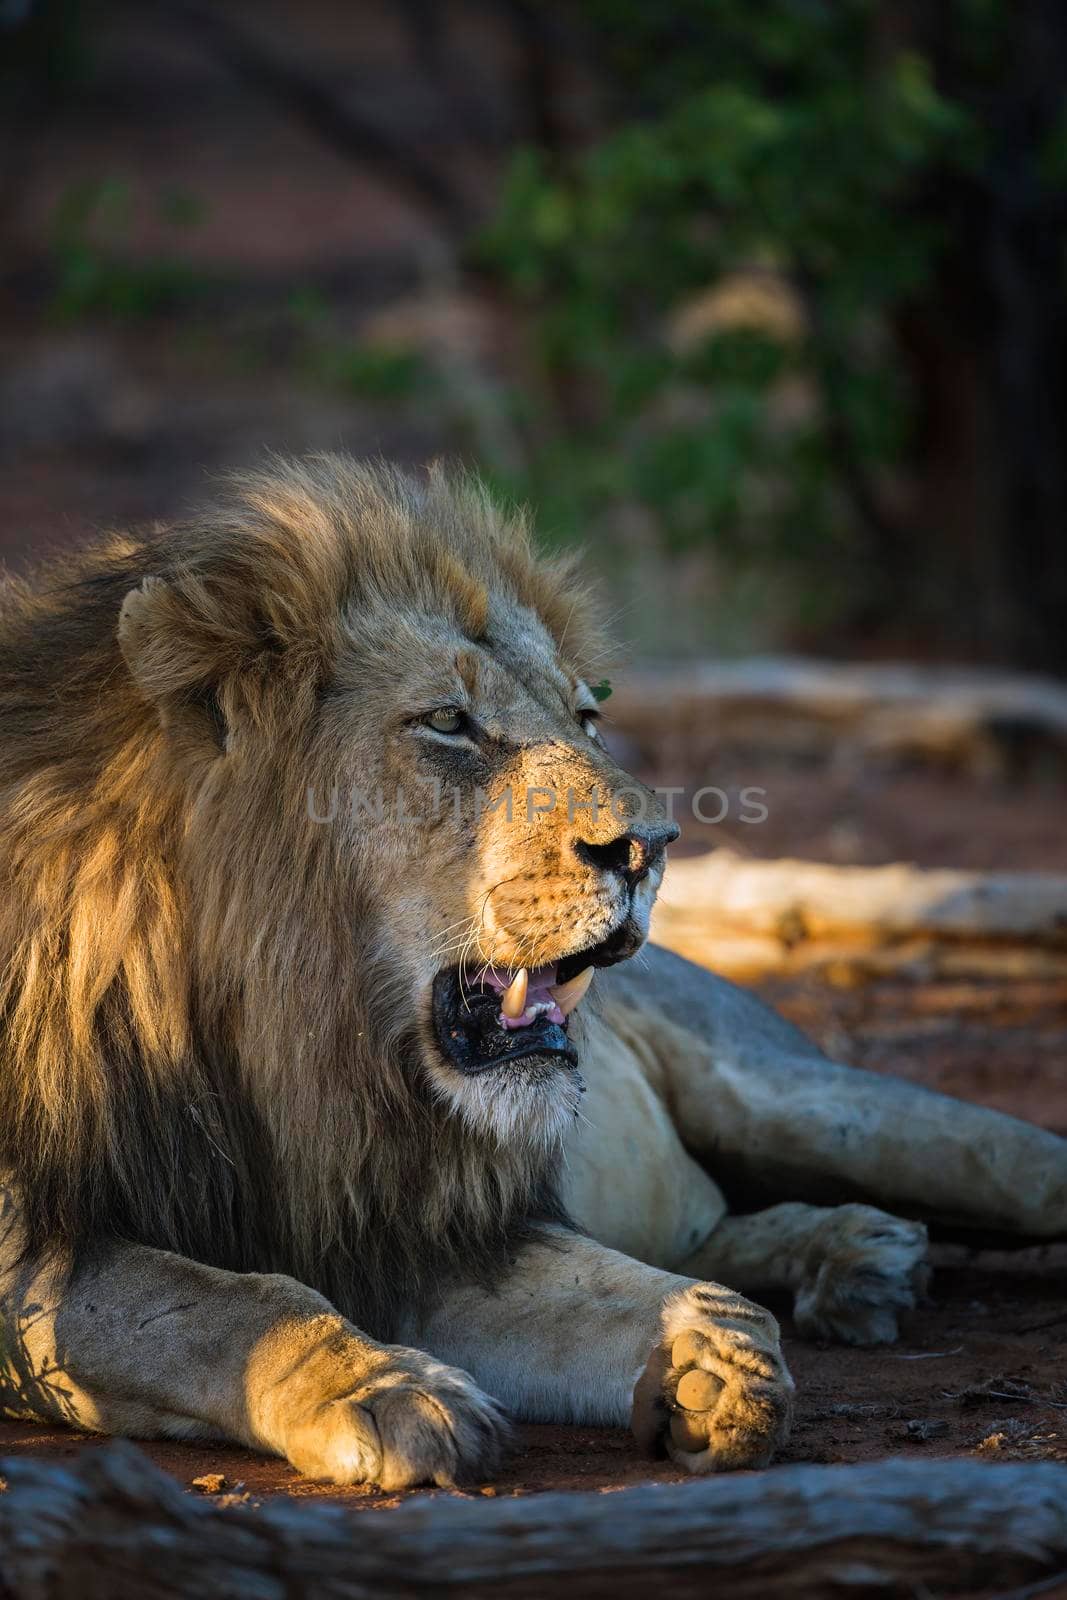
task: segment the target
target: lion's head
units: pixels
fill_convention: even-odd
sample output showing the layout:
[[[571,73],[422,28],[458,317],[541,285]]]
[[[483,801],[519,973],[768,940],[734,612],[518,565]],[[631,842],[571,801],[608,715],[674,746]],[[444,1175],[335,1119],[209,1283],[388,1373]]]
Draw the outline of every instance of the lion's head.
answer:
[[[96,1224],[234,1262],[308,1268],[307,1255],[341,1249],[350,1274],[369,1226],[409,1239],[414,1230],[506,1236],[509,1219],[547,1205],[552,1150],[578,1104],[582,1007],[591,971],[629,956],[643,940],[672,827],[649,792],[621,773],[600,740],[591,683],[603,650],[571,567],[536,559],[520,518],[502,516],[477,486],[433,473],[425,486],[387,469],[327,457],[239,481],[221,505],[185,525],[101,547],[60,588],[41,586],[11,596],[0,642],[0,718],[9,762],[0,823],[8,882],[2,928],[6,1049],[13,1066],[0,1103],[0,1163],[13,1167],[43,1234],[80,1231],[71,1208],[88,1208]]]

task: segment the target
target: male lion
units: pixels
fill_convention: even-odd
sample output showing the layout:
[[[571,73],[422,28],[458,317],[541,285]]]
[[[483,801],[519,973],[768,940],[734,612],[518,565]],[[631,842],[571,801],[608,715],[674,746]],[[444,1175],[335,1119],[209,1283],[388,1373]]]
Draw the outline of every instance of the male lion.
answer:
[[[326,457],[247,479],[197,521],[111,542],[5,591],[0,607],[0,728],[3,732],[0,1171],[7,1174],[0,1240],[0,1403],[6,1411],[134,1435],[225,1437],[287,1457],[299,1470],[341,1482],[446,1483],[491,1473],[513,1417],[632,1426],[693,1472],[766,1464],[787,1431],[793,1390],[774,1318],[742,1295],[761,1286],[790,1289],[803,1333],[854,1342],[890,1341],[923,1276],[926,1228],[871,1207],[1038,1238],[1067,1230],[1067,1143],[1020,1122],[826,1061],[802,1036],[739,990],[660,950],[619,968],[641,946],[674,827],[606,753],[589,687],[600,651],[584,597],[567,568],[536,559],[520,522],[496,512],[479,487]],[[771,1208],[730,1216],[713,1170],[729,1188]]]

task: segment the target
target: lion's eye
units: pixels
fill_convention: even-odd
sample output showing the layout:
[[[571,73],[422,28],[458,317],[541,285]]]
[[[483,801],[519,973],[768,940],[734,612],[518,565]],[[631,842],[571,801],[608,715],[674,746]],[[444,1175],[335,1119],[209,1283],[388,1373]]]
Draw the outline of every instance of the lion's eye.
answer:
[[[581,711],[578,716],[583,729],[591,739],[600,742],[600,733],[597,725],[598,719],[597,714],[586,711]]]
[[[422,718],[424,724],[436,732],[447,735],[455,735],[463,732],[466,726],[466,716],[460,708],[453,706],[443,706],[435,709]]]

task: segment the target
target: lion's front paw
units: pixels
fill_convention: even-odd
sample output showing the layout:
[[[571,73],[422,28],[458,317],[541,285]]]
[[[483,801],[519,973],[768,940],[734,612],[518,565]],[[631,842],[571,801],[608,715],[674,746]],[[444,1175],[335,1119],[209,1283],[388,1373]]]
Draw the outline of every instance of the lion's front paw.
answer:
[[[510,1424],[495,1401],[479,1389],[470,1376],[418,1352],[397,1347],[388,1352],[388,1360],[346,1393],[321,1401],[286,1434],[286,1456],[304,1474],[341,1483],[373,1482],[390,1491],[426,1482],[444,1487],[492,1476],[510,1442]]]
[[[851,1204],[834,1208],[815,1234],[808,1249],[804,1279],[796,1295],[795,1318],[800,1334],[813,1339],[831,1339],[854,1345],[871,1345],[892,1342],[897,1338],[897,1313],[912,1308],[925,1290],[929,1275],[927,1230],[923,1225],[899,1219],[870,1206]]]
[[[778,1325],[770,1313],[732,1292],[714,1285],[696,1285],[670,1297],[663,1310],[664,1339],[635,1386],[632,1423],[635,1435],[647,1449],[662,1445],[673,1460],[694,1473],[765,1466],[789,1434],[794,1384],[781,1356]]]

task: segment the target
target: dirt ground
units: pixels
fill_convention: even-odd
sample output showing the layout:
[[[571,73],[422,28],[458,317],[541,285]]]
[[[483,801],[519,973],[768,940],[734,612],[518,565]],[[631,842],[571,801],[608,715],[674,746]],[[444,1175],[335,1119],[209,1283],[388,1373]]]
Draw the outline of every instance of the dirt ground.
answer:
[[[690,773],[652,781],[685,785],[686,793],[676,803],[675,816],[684,831],[672,853],[694,854],[724,846],[741,855],[765,860],[784,856],[843,865],[874,866],[904,861],[926,868],[948,867],[984,871],[1028,870],[1067,873],[1067,829],[1064,825],[1065,783],[1062,773],[1035,774],[1022,778],[955,778],[927,769],[829,771],[823,766],[800,768],[749,761],[735,770]],[[692,817],[692,796],[703,783],[720,787],[732,807],[721,825],[703,824]],[[756,825],[741,822],[738,795],[747,787],[759,790],[768,817]],[[723,804],[715,797],[706,802],[711,815]]]

